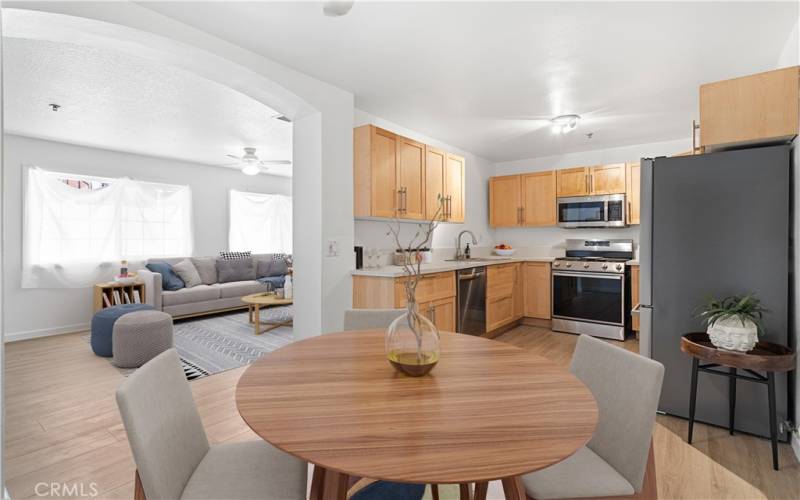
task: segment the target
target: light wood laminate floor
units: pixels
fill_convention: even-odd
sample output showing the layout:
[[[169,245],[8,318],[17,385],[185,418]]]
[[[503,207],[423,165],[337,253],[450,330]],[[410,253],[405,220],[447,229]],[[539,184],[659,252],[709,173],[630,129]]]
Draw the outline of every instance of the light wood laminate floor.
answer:
[[[6,344],[6,394],[5,465],[6,485],[14,499],[34,497],[55,483],[74,488],[71,496],[84,498],[96,490],[98,498],[132,498],[134,465],[114,399],[114,390],[124,377],[105,360],[94,356],[80,333]],[[788,445],[781,445],[781,472],[772,471],[768,441],[747,436],[729,436],[726,431],[699,424],[695,431],[695,447],[685,444],[686,421],[660,415],[654,437],[660,498],[710,499],[715,498],[800,498],[800,467]],[[257,439],[240,418],[235,405],[233,389],[244,368],[221,373],[192,382],[191,386],[211,443]],[[577,337],[535,327],[521,326],[504,334],[496,339],[533,351],[565,366],[569,362]],[[639,348],[634,340],[621,344],[634,352]]]

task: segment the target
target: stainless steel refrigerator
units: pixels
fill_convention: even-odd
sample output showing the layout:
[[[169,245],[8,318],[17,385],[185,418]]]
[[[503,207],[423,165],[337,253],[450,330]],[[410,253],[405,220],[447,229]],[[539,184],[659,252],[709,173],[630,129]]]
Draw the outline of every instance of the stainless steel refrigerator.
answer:
[[[770,311],[764,316],[765,340],[790,346],[790,210],[791,173],[790,146],[783,145],[669,158],[643,159],[641,165],[640,304],[640,351],[665,365],[665,375],[659,409],[666,413],[688,418],[691,372],[691,359],[680,351],[679,340],[684,333],[705,330],[693,312],[708,295],[718,296],[755,293]],[[736,430],[769,437],[767,390],[763,384],[741,382],[737,385]],[[728,378],[701,373],[699,377],[696,417],[698,421],[724,426],[728,424]],[[785,373],[776,376],[776,398],[779,423],[789,418],[790,400],[789,381]]]

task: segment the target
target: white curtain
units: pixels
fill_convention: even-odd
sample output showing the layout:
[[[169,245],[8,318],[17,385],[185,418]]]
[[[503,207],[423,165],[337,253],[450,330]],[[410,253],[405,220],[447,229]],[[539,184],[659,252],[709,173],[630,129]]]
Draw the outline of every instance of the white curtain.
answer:
[[[282,195],[253,193],[231,190],[229,201],[229,251],[245,251],[250,250],[254,253],[292,253],[292,197]]]
[[[76,189],[64,183],[63,178],[83,178],[84,176],[51,172],[32,166],[27,172],[23,229],[23,261],[22,288],[74,288],[90,286],[94,283],[111,279],[118,272],[121,259],[130,260],[132,269],[136,267],[135,263],[153,257],[191,256],[192,252],[191,192],[189,187],[136,181],[127,178],[111,179],[108,186],[95,190]]]

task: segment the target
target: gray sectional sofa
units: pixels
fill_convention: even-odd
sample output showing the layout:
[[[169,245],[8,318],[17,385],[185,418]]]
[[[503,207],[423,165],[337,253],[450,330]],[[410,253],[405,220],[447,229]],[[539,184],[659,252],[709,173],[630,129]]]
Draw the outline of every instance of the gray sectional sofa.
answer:
[[[145,284],[146,303],[152,305],[156,310],[160,310],[170,314],[174,317],[181,317],[208,314],[246,307],[240,298],[246,295],[268,291],[269,286],[256,280],[238,281],[219,283],[203,284],[173,291],[163,290],[161,274],[143,268],[137,271],[139,277]],[[186,258],[149,259],[146,263],[157,262],[164,262],[174,265]],[[273,254],[256,254],[251,257],[256,260],[268,261],[272,259]]]

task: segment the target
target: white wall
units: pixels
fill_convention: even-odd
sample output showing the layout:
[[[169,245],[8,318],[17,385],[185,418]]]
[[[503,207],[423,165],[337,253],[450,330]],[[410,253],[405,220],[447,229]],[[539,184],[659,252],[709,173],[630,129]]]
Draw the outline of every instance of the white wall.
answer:
[[[579,166],[635,161],[643,157],[652,157],[673,154],[691,150],[691,138],[589,151],[498,163],[495,168],[495,175],[507,175]],[[494,237],[498,243],[507,243],[519,248],[521,252],[533,255],[552,256],[563,256],[563,242],[569,238],[631,238],[638,244],[639,226],[632,226],[627,228],[611,229],[566,229],[554,227],[542,228],[503,228],[495,230]]]
[[[3,289],[6,311],[13,311],[5,317],[6,340],[66,331],[74,331],[84,328],[90,320],[91,306],[91,289],[24,289],[20,288],[22,247],[23,165],[34,165],[50,170],[115,178],[124,176],[147,181],[189,185],[192,191],[194,231],[194,254],[198,256],[210,256],[227,249],[228,227],[228,190],[235,189],[257,192],[292,195],[292,179],[267,175],[247,176],[235,169],[222,168],[67,144],[7,134],[4,137],[4,160],[3,232],[7,243],[3,257]]]
[[[447,256],[456,245],[455,240],[459,232],[464,229],[470,229],[478,239],[478,247],[492,247],[494,241],[491,229],[488,224],[488,180],[492,173],[494,166],[492,162],[464,150],[442,142],[363,111],[355,109],[354,126],[372,124],[426,144],[460,155],[465,158],[465,222],[461,224],[442,223],[436,228],[431,247]],[[387,235],[387,222],[369,221],[355,221],[355,244],[370,248],[380,249],[388,252],[395,248],[392,237]],[[401,241],[406,245],[417,231],[418,223],[401,223]],[[463,241],[468,241],[466,236]]]
[[[304,188],[295,190],[293,198],[296,208],[294,213],[295,311],[294,331],[300,338],[342,329],[344,310],[350,306],[351,292],[350,272],[354,265],[352,253],[345,250],[353,246],[352,193],[352,134],[354,98],[352,94],[214,36],[131,2],[32,2],[14,2],[10,5],[23,10],[29,18],[37,13],[60,14],[52,29],[40,30],[36,21],[17,26],[17,36],[82,44],[121,51],[179,67],[240,91],[282,112],[293,120],[293,163],[295,184]],[[336,256],[323,256],[324,246],[333,238],[343,250]],[[108,23],[98,27],[97,21]]]

